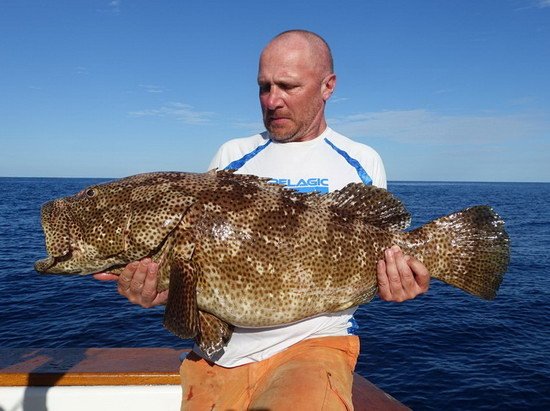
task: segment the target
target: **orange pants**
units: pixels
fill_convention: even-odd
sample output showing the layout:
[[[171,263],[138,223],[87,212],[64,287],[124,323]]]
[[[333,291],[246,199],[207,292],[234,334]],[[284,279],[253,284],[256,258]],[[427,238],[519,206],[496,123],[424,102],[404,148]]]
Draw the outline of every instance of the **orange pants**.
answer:
[[[183,392],[181,409],[194,411],[213,410],[225,411],[264,410],[276,411],[297,410],[303,411],[338,410],[353,410],[351,395],[353,382],[353,373],[359,352],[359,338],[355,336],[343,336],[341,337],[326,337],[305,340],[265,360],[232,368],[226,368],[210,363],[191,352],[183,362],[180,369]]]

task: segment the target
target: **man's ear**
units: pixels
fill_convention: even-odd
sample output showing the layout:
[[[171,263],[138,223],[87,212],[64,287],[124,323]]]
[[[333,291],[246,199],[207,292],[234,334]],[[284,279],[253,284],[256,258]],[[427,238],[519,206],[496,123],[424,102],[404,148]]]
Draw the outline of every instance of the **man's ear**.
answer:
[[[330,98],[334,91],[336,84],[336,74],[333,73],[328,75],[323,79],[321,86],[321,90],[322,96],[325,102]]]

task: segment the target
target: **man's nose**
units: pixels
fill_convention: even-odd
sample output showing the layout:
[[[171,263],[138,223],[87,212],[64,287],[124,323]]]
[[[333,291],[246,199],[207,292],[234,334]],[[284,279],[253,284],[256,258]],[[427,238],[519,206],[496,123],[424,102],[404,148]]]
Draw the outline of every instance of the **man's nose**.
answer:
[[[264,105],[268,110],[273,110],[282,106],[283,104],[282,94],[281,89],[275,86],[272,86],[269,91],[269,92],[264,95]]]

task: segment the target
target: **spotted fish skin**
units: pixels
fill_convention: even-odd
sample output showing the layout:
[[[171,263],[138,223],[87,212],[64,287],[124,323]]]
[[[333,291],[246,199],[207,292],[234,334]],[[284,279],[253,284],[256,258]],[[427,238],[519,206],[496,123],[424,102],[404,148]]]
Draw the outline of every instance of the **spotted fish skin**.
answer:
[[[449,215],[410,232],[402,231],[410,224],[410,216],[400,201],[385,190],[361,184],[351,184],[339,191],[327,195],[298,193],[254,176],[212,171],[207,173],[177,173],[169,172],[142,174],[87,188],[74,196],[53,201],[42,206],[42,219],[48,257],[34,264],[37,271],[47,273],[89,274],[108,270],[116,272],[129,262],[149,256],[159,263],[159,290],[170,289],[164,323],[168,329],[183,338],[194,338],[208,355],[218,352],[230,338],[233,326],[255,328],[287,324],[324,313],[335,312],[370,301],[377,292],[376,262],[383,257],[384,250],[394,244],[424,262],[433,276],[483,298],[494,298],[509,262],[509,240],[502,221],[490,207],[478,206]]]

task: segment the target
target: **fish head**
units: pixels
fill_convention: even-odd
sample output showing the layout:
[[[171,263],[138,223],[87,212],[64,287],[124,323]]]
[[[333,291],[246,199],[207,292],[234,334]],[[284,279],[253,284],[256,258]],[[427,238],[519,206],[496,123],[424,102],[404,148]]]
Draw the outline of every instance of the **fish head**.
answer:
[[[155,172],[88,187],[73,196],[54,200],[42,205],[41,221],[45,236],[46,249],[48,256],[35,263],[35,270],[42,273],[63,274],[91,274],[126,265],[127,263],[155,254],[168,236],[180,222],[185,212],[193,204],[193,199],[180,193],[174,184],[164,178],[154,178]]]

